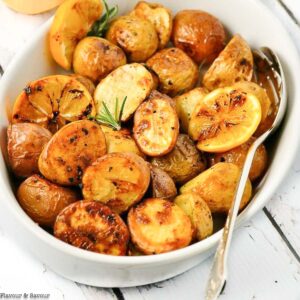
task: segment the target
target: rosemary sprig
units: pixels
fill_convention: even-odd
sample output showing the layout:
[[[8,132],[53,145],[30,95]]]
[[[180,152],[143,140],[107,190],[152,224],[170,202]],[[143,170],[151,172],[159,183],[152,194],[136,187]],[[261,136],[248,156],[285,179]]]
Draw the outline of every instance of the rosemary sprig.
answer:
[[[115,130],[120,130],[121,128],[121,121],[126,101],[127,101],[127,95],[123,100],[122,104],[121,105],[120,112],[119,109],[118,98],[116,99],[116,103],[114,111],[114,117],[108,108],[105,102],[103,102],[103,105],[101,113],[94,116],[89,115],[88,118],[90,120],[94,120],[99,123],[102,124],[112,127]]]
[[[111,19],[117,15],[118,11],[118,7],[117,5],[111,8],[110,8],[105,0],[103,0],[103,2],[105,7],[105,11],[104,15],[93,24],[91,29],[88,33],[87,36],[94,36],[103,37],[108,28],[109,23]]]

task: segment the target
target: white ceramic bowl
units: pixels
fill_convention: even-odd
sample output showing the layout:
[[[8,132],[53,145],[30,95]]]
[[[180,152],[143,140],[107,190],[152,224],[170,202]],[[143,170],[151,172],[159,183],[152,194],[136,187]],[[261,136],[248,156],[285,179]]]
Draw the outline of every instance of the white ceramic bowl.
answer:
[[[39,259],[55,271],[65,277],[75,281],[91,285],[105,287],[120,287],[141,285],[163,280],[184,272],[204,260],[213,250],[220,237],[221,231],[202,241],[180,250],[153,256],[131,257],[117,257],[98,254],[75,248],[55,238],[39,227],[25,214],[16,201],[2,156],[0,156],[0,171],[1,224],[25,248],[31,251]],[[300,66],[297,51],[288,34],[278,20],[259,1],[253,0],[242,1],[238,0],[187,0],[183,1],[165,0],[157,0],[175,12],[182,9],[200,9],[208,11],[219,18],[231,33],[239,33],[244,36],[253,48],[268,46],[277,52],[283,64],[287,79],[289,96],[288,110],[284,124],[274,146],[271,164],[263,184],[263,188],[255,196],[250,204],[239,217],[239,224],[249,220],[258,210],[262,208],[275,192],[290,167],[299,144],[300,136],[298,132],[300,111],[300,85],[296,83]],[[28,81],[47,75],[61,72],[51,60],[46,45],[47,32],[52,20],[49,20],[33,37],[10,65],[1,81],[0,92],[0,113],[1,143],[2,153],[5,157],[5,135],[8,122],[7,115],[15,98]],[[121,13],[128,11],[135,5],[136,0],[110,0],[110,5],[118,3]]]

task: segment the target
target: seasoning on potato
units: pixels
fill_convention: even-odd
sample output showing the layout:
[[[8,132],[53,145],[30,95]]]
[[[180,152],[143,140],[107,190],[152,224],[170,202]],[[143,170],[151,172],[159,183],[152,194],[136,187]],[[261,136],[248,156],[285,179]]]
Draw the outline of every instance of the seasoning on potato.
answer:
[[[106,154],[106,141],[100,125],[88,120],[81,120],[79,121],[73,122],[65,126],[56,133],[44,148],[39,158],[39,169],[43,176],[55,183],[68,186],[80,185],[84,170],[98,158]]]
[[[217,18],[206,12],[199,10],[182,10],[175,15],[172,36],[172,40],[175,46],[181,49],[186,53],[197,63],[211,63],[218,55],[224,47],[225,45],[226,34],[223,26]]]
[[[96,201],[79,201],[70,205],[60,212],[56,220],[54,228],[54,235],[58,238],[67,243],[76,247],[95,252],[100,253],[119,256],[126,255],[129,238],[129,234],[128,229],[121,217],[115,213],[108,207]]]
[[[230,41],[225,48],[214,61],[205,74],[202,82],[204,86],[209,90],[213,90],[217,88],[230,86],[237,82],[242,81],[250,81],[252,77],[253,73],[253,57],[251,49],[245,40],[241,36],[237,34]]]
[[[38,165],[38,159],[41,152],[46,143],[51,139],[52,135],[50,131],[36,124],[27,123],[9,124],[7,131],[7,147],[9,162],[11,168],[14,174],[19,177],[28,177],[39,172]]]
[[[139,156],[133,153],[110,153],[98,159],[90,166],[85,170],[82,180],[83,188],[82,190],[84,199],[98,201],[110,207],[114,212],[121,213],[127,211],[130,207],[141,200],[148,188],[150,181],[150,170],[147,163]]]
[[[139,250],[146,254],[156,254],[163,253],[182,248],[190,244],[191,240],[192,240],[193,230],[191,222],[189,218],[180,207],[169,201],[158,198],[151,198],[145,200],[136,206],[130,209],[128,216],[128,225],[132,241]]]
[[[197,150],[192,140],[187,135],[183,134],[179,134],[176,144],[173,150],[168,154],[164,156],[160,157],[156,157],[151,160],[152,165],[161,169],[168,173],[173,180],[177,183],[182,184],[196,176],[206,168],[206,161],[203,154]]]
[[[147,155],[152,156],[161,156],[170,152],[174,147],[176,143],[179,131],[179,121],[175,110],[171,103],[171,101],[168,97],[164,96],[159,93],[155,93],[149,100],[142,103],[135,112],[134,119],[134,125],[133,130],[134,138],[141,151]]]
[[[158,47],[158,37],[155,28],[152,23],[145,19],[137,16],[131,15],[125,15],[118,18],[111,23],[108,30],[106,34],[106,39],[112,43],[122,48],[127,55],[129,62],[143,62],[147,59],[154,54]]]
[[[160,91],[171,96],[175,96],[181,94],[190,90],[195,86],[198,80],[199,75],[199,71],[197,66],[190,57],[186,54],[181,49],[175,48],[166,48],[155,53],[151,58],[147,60],[146,64],[150,68],[158,75],[159,79],[159,91]]]
[[[232,203],[241,172],[240,168],[236,165],[231,163],[224,163],[220,162],[200,174],[188,182],[180,188],[180,192],[183,194],[192,192],[198,194],[208,205],[212,213],[228,213]],[[250,181],[248,178],[240,206],[240,210],[244,208],[250,200],[252,191],[252,186]]]
[[[94,94],[95,88],[96,88],[94,84],[89,78],[82,76],[78,74],[70,74],[69,76],[73,77],[75,79],[81,83],[86,87],[92,97]]]
[[[33,175],[24,181],[23,181],[19,187],[17,193],[17,198],[20,204],[24,210],[31,218],[35,222],[42,226],[51,227],[53,226],[56,218],[60,211],[70,204],[78,200],[79,200],[79,195],[74,191],[69,188],[62,187],[50,182],[38,175]]]
[[[77,44],[74,54],[73,61],[73,66],[75,73],[76,73],[89,78],[94,82],[98,82],[104,78],[105,76],[118,67],[126,64],[126,58],[125,54],[122,49],[115,45],[111,43],[105,39],[97,37],[86,37]]]

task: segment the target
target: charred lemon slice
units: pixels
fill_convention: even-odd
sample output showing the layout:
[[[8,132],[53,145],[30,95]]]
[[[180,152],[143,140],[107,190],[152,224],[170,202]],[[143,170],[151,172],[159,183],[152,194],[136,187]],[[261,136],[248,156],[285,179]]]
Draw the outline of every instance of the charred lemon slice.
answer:
[[[99,0],[66,0],[57,10],[50,31],[49,39],[50,51],[55,61],[62,67],[67,70],[71,69],[72,60],[74,51],[77,44],[83,37],[85,37],[94,22],[99,19],[102,13],[103,7]]]
[[[247,141],[253,134],[257,128],[261,120],[261,106],[259,100],[252,94],[244,92],[241,90],[228,87],[215,90],[203,98],[201,102],[197,104],[191,118],[189,126],[189,135],[196,141],[198,141],[197,146],[199,150],[210,152],[224,152],[240,145]]]

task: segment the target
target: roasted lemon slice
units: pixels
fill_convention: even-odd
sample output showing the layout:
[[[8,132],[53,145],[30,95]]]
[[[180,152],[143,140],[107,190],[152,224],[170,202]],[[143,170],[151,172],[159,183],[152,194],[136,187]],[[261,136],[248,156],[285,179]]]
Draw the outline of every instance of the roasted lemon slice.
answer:
[[[189,127],[189,135],[196,141],[198,141],[197,146],[199,150],[210,152],[222,152],[227,151],[244,143],[251,137],[257,128],[261,120],[261,106],[257,97],[250,93],[247,94],[239,89],[235,89],[230,87],[215,90],[204,97],[202,101],[198,103],[192,115]]]

